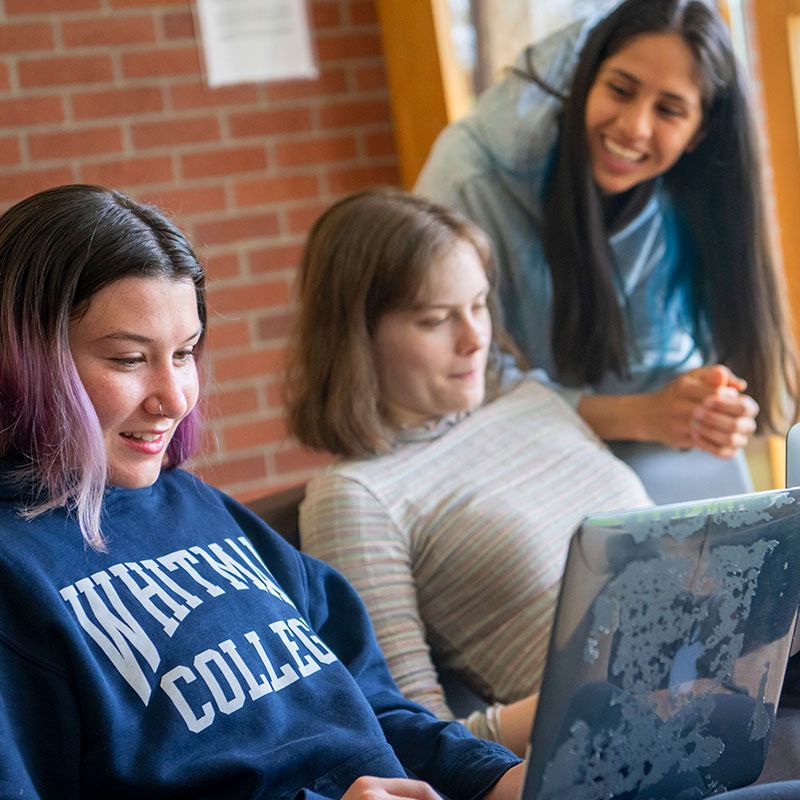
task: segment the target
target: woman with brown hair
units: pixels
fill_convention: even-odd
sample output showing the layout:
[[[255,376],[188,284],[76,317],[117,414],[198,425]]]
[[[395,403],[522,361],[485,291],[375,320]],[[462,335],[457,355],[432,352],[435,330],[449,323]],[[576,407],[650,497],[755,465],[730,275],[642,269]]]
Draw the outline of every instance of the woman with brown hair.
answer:
[[[380,189],[354,194],[331,207],[312,228],[301,265],[299,326],[290,363],[288,410],[289,427],[302,443],[343,457],[310,481],[300,517],[302,549],[333,564],[351,581],[365,603],[394,678],[404,693],[444,718],[451,718],[433,661],[451,670],[487,701],[511,702],[470,719],[472,730],[521,752],[525,745],[533,708],[531,696],[539,686],[568,539],[576,526],[590,511],[647,505],[650,501],[635,475],[611,454],[557,393],[520,372],[501,331],[493,327],[489,305],[495,267],[486,236],[476,225],[441,205],[394,190]]]

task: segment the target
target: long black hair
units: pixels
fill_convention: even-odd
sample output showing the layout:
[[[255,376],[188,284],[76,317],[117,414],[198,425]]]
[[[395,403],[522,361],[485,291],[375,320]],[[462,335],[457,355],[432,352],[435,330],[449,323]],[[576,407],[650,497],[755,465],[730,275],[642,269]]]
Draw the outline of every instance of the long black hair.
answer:
[[[749,393],[761,404],[760,420],[775,429],[786,389],[795,403],[798,375],[796,353],[765,223],[758,144],[743,82],[726,25],[713,9],[699,0],[626,0],[591,31],[581,52],[560,123],[559,142],[545,198],[543,245],[552,276],[553,302],[551,345],[559,377],[587,384],[598,383],[607,373],[626,374],[628,363],[624,317],[614,285],[608,222],[593,174],[585,123],[586,101],[602,63],[639,34],[674,33],[682,37],[693,54],[701,82],[703,117],[699,144],[687,151],[662,178],[676,208],[676,223],[682,235],[681,267],[673,282],[685,291],[686,308],[698,343],[707,358],[713,357],[747,380]]]

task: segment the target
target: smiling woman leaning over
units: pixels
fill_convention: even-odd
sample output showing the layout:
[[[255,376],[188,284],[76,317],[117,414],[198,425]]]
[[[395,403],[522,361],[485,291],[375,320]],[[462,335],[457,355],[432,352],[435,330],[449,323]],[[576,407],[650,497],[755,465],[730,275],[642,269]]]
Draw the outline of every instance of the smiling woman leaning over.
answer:
[[[203,271],[183,235],[156,210],[98,186],[65,186],[29,197],[0,216],[0,796],[34,798],[200,798],[323,800],[440,797],[516,800],[521,778],[519,760],[502,747],[475,739],[460,725],[444,723],[403,698],[390,678],[362,606],[348,584],[331,569],[299,553],[241,505],[179,468],[197,440],[198,362],[205,341],[207,316]]]
[[[605,16],[574,24],[525,49],[511,72],[481,96],[473,111],[441,132],[415,187],[418,192],[456,208],[486,230],[496,247],[504,322],[531,366],[541,370],[602,439],[661,443],[673,448],[699,448],[719,457],[739,457],[758,420],[766,428],[785,425],[786,397],[796,412],[799,367],[780,280],[770,247],[759,167],[759,142],[751,117],[744,76],[736,60],[728,29],[711,2],[698,0],[624,0]]]

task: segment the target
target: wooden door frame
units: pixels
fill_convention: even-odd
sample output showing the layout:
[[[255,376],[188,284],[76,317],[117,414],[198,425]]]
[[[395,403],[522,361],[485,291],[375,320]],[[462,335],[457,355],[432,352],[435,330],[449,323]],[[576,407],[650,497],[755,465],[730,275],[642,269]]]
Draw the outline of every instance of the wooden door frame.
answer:
[[[800,14],[800,0],[771,0],[767,3],[749,0],[748,12],[752,30],[751,39],[757,52],[754,62],[762,89],[764,121],[768,139],[769,159],[768,183],[773,190],[775,215],[774,221],[788,287],[789,301],[795,317],[795,332],[800,334],[800,219],[800,147],[789,41],[788,18],[793,14]],[[796,75],[795,80],[800,82],[800,75]]]
[[[376,0],[388,77],[402,184],[407,189],[412,187],[438,133],[450,122],[463,114],[470,101],[460,76],[450,33],[450,13],[447,0]]]

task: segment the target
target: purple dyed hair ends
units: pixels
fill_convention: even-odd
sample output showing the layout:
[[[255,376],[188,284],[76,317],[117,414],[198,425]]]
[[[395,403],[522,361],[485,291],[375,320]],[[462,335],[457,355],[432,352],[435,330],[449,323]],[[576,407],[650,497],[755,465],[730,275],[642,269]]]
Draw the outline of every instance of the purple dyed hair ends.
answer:
[[[70,185],[44,191],[23,200],[0,216],[0,455],[13,480],[26,487],[28,501],[22,512],[29,519],[55,507],[65,507],[76,516],[86,542],[97,550],[105,549],[100,520],[107,475],[106,450],[97,416],[79,378],[69,350],[68,330],[70,319],[81,313],[96,292],[126,276],[191,280],[195,288],[199,317],[205,331],[207,319],[204,272],[183,234],[156,209],[136,203],[124,195],[96,186]],[[193,453],[198,443],[201,425],[196,408],[179,425],[166,453],[168,466],[177,467]]]

